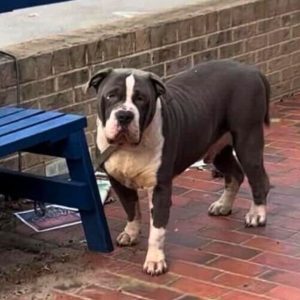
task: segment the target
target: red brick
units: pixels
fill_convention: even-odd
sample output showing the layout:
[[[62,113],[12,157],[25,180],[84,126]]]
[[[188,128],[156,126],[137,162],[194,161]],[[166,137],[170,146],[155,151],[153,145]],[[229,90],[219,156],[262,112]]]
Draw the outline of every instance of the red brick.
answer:
[[[268,224],[273,225],[271,226],[281,227],[282,229],[286,229],[292,231],[300,231],[300,223],[298,219],[290,218],[286,219],[288,217],[279,215],[280,213],[280,209],[281,207],[278,208],[278,214],[275,210],[273,215],[268,214]],[[296,209],[294,208],[296,207],[291,204],[293,203],[287,203],[290,208],[290,210]],[[288,180],[290,179],[286,178],[288,179],[284,179],[284,181],[293,182],[293,179]],[[299,178],[294,176],[294,174],[293,174],[295,182],[296,181],[300,181],[297,179]],[[274,177],[271,183],[276,184],[277,181],[274,180]],[[272,198],[269,199],[273,202]],[[287,198],[285,201],[288,202]],[[280,181],[283,182],[283,180]]]
[[[178,232],[176,231],[190,233],[194,234],[201,228],[206,226],[203,224],[199,224],[196,219],[196,217],[192,218],[183,220],[177,220],[176,218],[175,222],[171,222],[168,227],[170,233],[171,231]],[[174,216],[173,214],[172,217]]]
[[[297,142],[291,142],[287,143],[285,142],[273,142],[271,146],[273,147],[287,149],[298,149],[300,144]]]
[[[299,200],[298,196],[290,195],[284,195],[284,205],[286,205],[292,207],[298,207],[299,201]],[[282,202],[283,195],[278,193],[281,191],[271,191],[270,195],[272,203],[278,204],[279,205],[283,205],[283,200]],[[288,170],[287,172],[283,172],[291,174],[289,173],[293,170]],[[280,213],[279,211],[278,213]]]
[[[260,49],[267,46],[268,42],[267,39],[267,35],[265,34],[263,35],[261,35],[248,38],[246,42],[246,51],[248,52],[255,50]]]
[[[211,284],[204,283],[194,280],[185,278],[181,278],[171,285],[172,287],[180,290],[184,292],[190,293],[200,297],[216,298],[221,296],[228,292],[228,289]]]
[[[288,239],[287,238],[287,242],[291,242],[295,243],[300,244],[300,232],[298,233],[297,233],[293,235]]]
[[[270,33],[269,34],[269,45],[276,44],[285,40],[289,39],[290,35],[290,31],[289,28],[281,28],[281,29],[274,31]]]
[[[298,114],[292,114],[287,116],[290,120],[294,120],[299,121],[300,119],[300,115]],[[297,136],[299,136],[298,134]]]
[[[242,259],[250,259],[258,255],[261,251],[249,248],[236,245],[226,244],[228,243],[217,242],[213,242],[207,246],[204,247],[203,250],[209,252],[225,255],[227,256],[234,257]]]
[[[186,232],[182,232],[174,231],[172,232],[168,232],[167,238],[167,242],[170,243],[178,245],[180,245],[191,248],[201,248],[205,245],[208,244],[209,240],[207,239],[200,238],[199,236],[195,236],[195,235],[192,231],[190,234]]]
[[[179,177],[174,180],[174,184],[175,184],[182,187],[189,188],[206,191],[210,191],[213,192],[221,190],[223,187],[223,183],[221,184],[213,182],[200,180],[197,180],[190,178]]]
[[[130,275],[131,278],[141,280],[149,283],[153,283],[157,284],[166,285],[171,282],[172,282],[178,278],[179,277],[174,274],[170,273],[166,273],[162,275],[152,277],[142,272],[142,264],[136,264],[138,265],[133,264],[129,264],[126,268],[115,271],[117,274],[121,274],[126,276]]]
[[[203,299],[192,295],[187,294],[185,295],[184,295],[181,297],[175,300],[180,300],[178,299],[183,300],[197,300],[201,299],[199,300]]]
[[[166,288],[158,287],[151,286],[143,283],[132,282],[132,283],[122,287],[122,291],[134,295],[147,298],[148,299],[164,299],[169,300],[177,298],[182,294],[179,294],[179,293]]]
[[[263,273],[267,270],[268,270],[265,266],[244,261],[233,258],[228,257],[221,257],[207,264],[208,266],[219,269],[227,271],[238,274],[249,276],[258,276],[258,275]]]
[[[206,204],[205,206],[205,210],[200,212],[197,216],[197,220],[198,228],[199,230],[201,227],[205,228],[209,224],[211,228],[213,228],[216,230],[220,230],[218,229],[225,230],[237,230],[242,227],[244,226],[244,222],[238,221],[228,217],[223,217],[219,216],[217,217],[208,215],[207,210],[208,206]],[[187,206],[187,209],[189,209],[189,206]],[[191,218],[190,220],[190,225],[191,223]],[[187,222],[189,221],[188,219]]]
[[[288,99],[288,100],[281,101],[278,105],[279,107],[283,107],[291,109],[293,108],[297,109],[295,108],[299,108],[300,104],[298,101],[292,101]],[[289,121],[287,118],[286,121]]]
[[[280,214],[289,218],[292,218],[297,222],[298,221],[300,220],[295,220],[296,219],[300,219],[300,211],[295,210],[291,210],[287,205],[287,207],[283,207],[279,210]],[[294,189],[298,189],[298,187],[297,187]],[[292,185],[291,188],[293,188]]]
[[[266,295],[272,297],[272,299],[285,300],[295,300],[300,299],[300,289],[293,288],[289,287],[282,286],[278,286]]]
[[[105,300],[132,300],[137,298],[135,297],[127,295],[126,295],[118,291],[115,291],[107,289],[93,285],[93,286],[88,287],[81,290],[78,294],[86,299]]]
[[[189,262],[192,262],[200,264],[204,264],[208,262],[217,257],[216,255],[204,252],[197,249],[194,249],[183,247],[184,246],[167,245],[167,255],[171,258],[173,258],[183,260],[183,259]]]
[[[185,56],[187,57],[180,58],[166,63],[166,74],[167,76],[176,74],[177,73],[182,72],[188,69],[192,66],[192,61],[191,56]]]
[[[219,195],[215,193],[210,193],[202,191],[196,190],[190,190],[184,194],[184,197],[189,198],[194,200],[198,200],[201,201],[202,204],[203,202],[209,204],[218,199]]]
[[[299,286],[300,279],[300,275],[299,273],[289,272],[281,270],[270,270],[270,271],[263,274],[262,274],[261,278],[269,281],[281,284],[298,288]]]
[[[171,261],[169,268],[169,271],[178,275],[183,275],[181,276],[196,278],[200,280],[206,281],[210,281],[215,277],[220,274],[220,272],[216,270],[203,266],[186,262],[184,261],[180,261],[176,260],[178,261]]]
[[[133,264],[134,266],[143,264],[145,259],[146,253],[145,251],[139,251],[134,249],[134,248],[131,249],[124,247],[120,248],[117,254],[114,257],[117,259],[116,268],[118,268],[118,264],[117,264],[119,261],[127,263],[127,267],[126,264],[124,268],[123,266],[122,269],[131,267],[133,262]],[[144,244],[144,241],[145,240],[141,240],[140,243]],[[145,245],[147,244],[146,242],[144,247],[143,245],[143,249],[144,248],[148,247]]]
[[[210,49],[193,55],[195,65],[201,63],[205,61],[208,61],[213,59],[217,59],[219,57],[218,55],[218,51],[215,47],[215,49]]]
[[[207,237],[213,239],[230,242],[233,243],[241,243],[245,241],[250,239],[253,236],[245,234],[244,234],[237,232],[227,231],[213,228],[210,228],[202,230],[199,231],[199,235],[202,237]]]
[[[185,171],[185,172],[180,175],[183,177],[188,177],[194,179],[204,180],[209,181],[213,181],[213,179],[210,171],[206,170],[200,170],[193,168],[191,168]]]
[[[173,195],[172,198],[172,204],[176,206],[184,206],[190,202],[192,200],[186,197]]]
[[[123,208],[119,206],[120,207],[111,207],[109,210],[109,211],[108,215],[113,218],[121,219],[125,221],[126,220],[126,216],[125,212]],[[124,224],[125,226],[125,223]]]
[[[270,299],[263,296],[259,296],[246,293],[243,292],[233,291],[227,294],[223,296],[222,295],[222,300],[263,300]]]
[[[276,227],[269,224],[265,227],[247,228],[243,228],[237,230],[240,232],[244,232],[250,234],[261,236],[263,236],[274,239],[281,240],[285,240],[295,234],[295,232],[289,230],[285,230],[282,228],[280,228]]]
[[[265,282],[261,280],[258,280],[243,276],[231,274],[222,274],[222,275],[214,279],[214,282],[218,284],[233,288],[239,289],[251,292],[257,294],[264,294],[269,291],[275,287],[275,284]]]
[[[245,243],[244,245],[262,250],[278,253],[289,255],[295,255],[299,256],[300,254],[300,247],[296,246],[280,241],[273,240],[261,237],[256,237]]]
[[[184,194],[190,190],[181,187],[173,186],[172,189],[172,195],[176,195],[179,196],[183,194]]]
[[[252,260],[254,262],[264,264],[264,265],[284,270],[299,272],[300,272],[300,259],[290,257],[271,253],[263,253],[257,257]]]

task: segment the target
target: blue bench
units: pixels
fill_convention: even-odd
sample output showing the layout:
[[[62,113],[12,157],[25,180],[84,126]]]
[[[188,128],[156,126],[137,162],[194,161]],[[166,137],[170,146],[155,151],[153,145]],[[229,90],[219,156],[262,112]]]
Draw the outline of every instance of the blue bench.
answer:
[[[9,11],[17,9],[25,8],[29,7],[34,6],[49,4],[58,3],[56,2],[70,1],[68,0],[5,0],[3,1],[4,0],[0,1],[0,13]]]
[[[0,111],[0,158],[16,152],[28,152],[65,158],[69,171],[70,180],[62,180],[0,168],[0,194],[22,197],[43,202],[78,208],[80,213],[88,247],[91,251],[109,252],[113,250],[112,242],[101,202],[94,172],[84,132],[87,122],[85,117],[81,116],[52,111],[47,112],[35,109],[27,109],[16,107],[2,107]]]

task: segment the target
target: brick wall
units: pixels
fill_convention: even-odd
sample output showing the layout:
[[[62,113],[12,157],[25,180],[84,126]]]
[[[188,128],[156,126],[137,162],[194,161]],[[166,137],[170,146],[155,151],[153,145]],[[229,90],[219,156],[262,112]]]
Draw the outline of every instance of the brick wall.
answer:
[[[231,58],[251,64],[256,64],[268,77],[272,85],[272,99],[277,99],[291,94],[300,90],[300,0],[232,0],[230,1],[219,1],[209,6],[194,6],[158,15],[99,28],[90,29],[62,36],[29,42],[6,49],[19,57],[21,89],[21,102],[23,106],[47,109],[58,109],[63,111],[84,114],[88,117],[87,139],[92,152],[94,152],[94,137],[96,113],[95,96],[91,90],[86,96],[82,88],[92,73],[107,66],[118,67],[134,67],[152,71],[165,78],[169,78],[202,61],[218,58]],[[16,103],[16,81],[14,65],[12,60],[1,58],[0,63],[0,104],[4,105]],[[49,162],[49,158],[33,155],[23,154],[22,163],[24,169],[44,173],[45,167]],[[17,168],[16,157],[11,157],[2,162],[7,166]]]

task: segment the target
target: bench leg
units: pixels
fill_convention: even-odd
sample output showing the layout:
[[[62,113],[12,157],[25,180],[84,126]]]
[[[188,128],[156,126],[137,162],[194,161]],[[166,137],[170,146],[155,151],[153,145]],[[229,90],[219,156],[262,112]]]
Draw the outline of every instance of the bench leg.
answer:
[[[91,201],[94,209],[90,211],[81,210],[80,212],[83,226],[89,250],[93,251],[108,252],[112,252],[113,247],[109,230],[101,201],[93,168],[85,136],[83,130],[74,134],[69,138],[70,146],[78,153],[80,153],[80,158],[76,159],[67,159],[67,163],[71,179],[74,180],[87,183],[90,191],[89,199],[82,199],[82,201]]]

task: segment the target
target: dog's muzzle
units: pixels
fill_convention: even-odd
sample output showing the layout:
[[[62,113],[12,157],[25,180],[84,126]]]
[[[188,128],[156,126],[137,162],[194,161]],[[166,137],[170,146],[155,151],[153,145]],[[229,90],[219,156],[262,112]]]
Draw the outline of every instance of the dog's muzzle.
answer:
[[[111,133],[111,134],[107,136],[108,142],[111,144],[122,144],[126,143],[133,144],[137,143],[139,139],[137,124],[135,117],[135,113],[129,110],[122,109],[115,112],[114,115],[115,122],[107,124],[107,128]]]
[[[124,110],[121,110],[117,112],[116,115],[115,115],[118,122],[121,127],[126,128],[131,122],[134,118],[134,116],[133,112]]]

